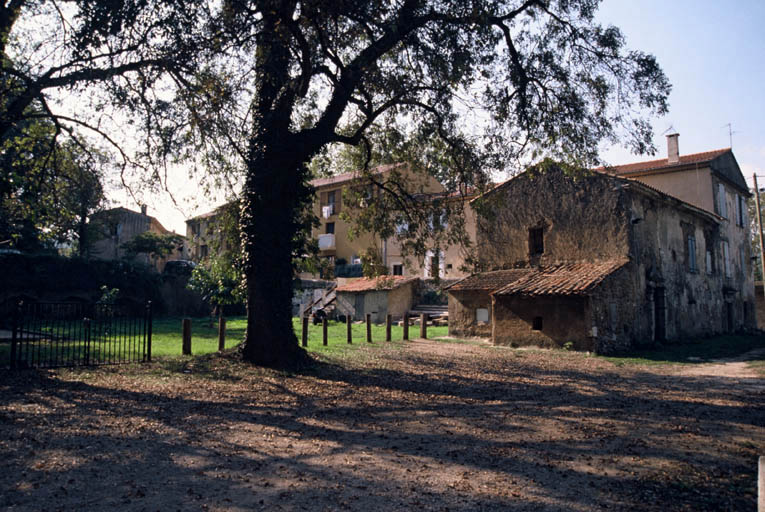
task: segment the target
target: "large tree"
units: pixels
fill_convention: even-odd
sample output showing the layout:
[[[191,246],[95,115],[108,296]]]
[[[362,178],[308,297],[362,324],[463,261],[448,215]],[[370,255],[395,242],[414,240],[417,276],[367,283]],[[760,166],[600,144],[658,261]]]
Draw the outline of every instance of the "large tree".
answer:
[[[420,164],[454,191],[487,183],[487,171],[502,169],[511,163],[548,155],[586,165],[596,160],[599,142],[621,140],[638,152],[651,150],[651,131],[645,115],[666,112],[669,84],[652,56],[627,49],[620,30],[595,23],[598,0],[226,0],[220,2],[74,1],[84,14],[78,26],[95,28],[91,39],[83,29],[74,32],[75,40],[103,57],[91,59],[88,52],[72,53],[86,65],[109,61],[108,71],[32,72],[12,70],[27,85],[18,101],[63,77],[106,81],[120,106],[143,114],[139,128],[148,143],[144,154],[150,164],[185,161],[208,170],[216,186],[231,173],[242,182],[240,226],[243,268],[248,306],[248,327],[242,353],[247,360],[263,365],[291,365],[305,357],[292,331],[291,312],[293,257],[302,254],[312,221],[308,208],[313,199],[308,163],[338,144],[360,146],[368,164],[382,132],[398,134],[405,140],[436,147],[445,157],[438,165]],[[402,210],[422,200],[407,196],[405,188],[369,172],[367,177]],[[0,39],[5,38],[6,15],[0,10]],[[24,109],[8,108],[0,120],[0,137],[3,120]],[[112,77],[136,77],[124,83]],[[18,1],[4,0],[5,10]]]
[[[626,49],[619,29],[599,26],[594,20],[596,0],[459,0],[337,1],[315,0],[231,1],[225,2],[218,24],[214,24],[230,45],[219,43],[218,77],[235,75],[247,83],[251,96],[231,92],[230,99],[247,99],[248,125],[231,140],[245,141],[241,225],[244,271],[247,283],[248,327],[242,351],[246,360],[265,365],[289,365],[302,357],[290,323],[292,256],[299,244],[304,208],[312,200],[307,163],[330,144],[371,144],[364,136],[375,127],[393,128],[414,137],[438,139],[450,149],[453,163],[465,163],[449,170],[456,183],[471,184],[485,182],[483,166],[531,152],[587,162],[595,161],[601,140],[621,138],[638,151],[650,150],[651,128],[641,114],[665,111],[669,84],[652,56]],[[486,127],[482,132],[460,124],[469,108],[479,108]]]

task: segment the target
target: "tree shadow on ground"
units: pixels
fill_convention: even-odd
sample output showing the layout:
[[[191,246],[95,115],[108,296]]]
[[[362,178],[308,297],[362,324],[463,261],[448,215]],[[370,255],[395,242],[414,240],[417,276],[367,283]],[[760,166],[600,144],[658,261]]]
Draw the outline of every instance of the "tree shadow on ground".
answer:
[[[510,357],[490,365],[485,358],[446,359],[410,353],[393,355],[386,366],[351,367],[324,362],[298,375],[248,368],[219,357],[198,358],[184,367],[159,367],[156,373],[133,378],[113,372],[91,382],[81,373],[32,372],[11,378],[0,387],[0,454],[8,462],[0,481],[5,491],[0,505],[20,509],[155,508],[244,509],[524,510],[677,509],[742,509],[754,507],[754,463],[747,465],[762,445],[763,395],[743,397],[710,379],[552,365],[546,360]],[[731,440],[754,435],[751,446]]]

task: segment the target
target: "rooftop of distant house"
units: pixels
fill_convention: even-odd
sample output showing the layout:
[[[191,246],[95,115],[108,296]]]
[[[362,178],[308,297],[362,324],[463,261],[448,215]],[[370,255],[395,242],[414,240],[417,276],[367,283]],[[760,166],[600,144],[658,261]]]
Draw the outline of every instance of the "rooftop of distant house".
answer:
[[[392,290],[418,279],[417,277],[407,276],[381,276],[373,278],[361,278],[350,282],[337,288],[336,292],[358,292],[373,291],[377,290],[382,291],[387,291]]]
[[[640,173],[667,171],[689,166],[699,166],[708,164],[715,159],[724,154],[731,151],[730,147],[716,150],[686,155],[678,155],[677,161],[671,162],[666,158],[643,162],[639,162],[621,165],[608,166],[600,167],[594,170],[608,172],[614,174],[625,176]]]

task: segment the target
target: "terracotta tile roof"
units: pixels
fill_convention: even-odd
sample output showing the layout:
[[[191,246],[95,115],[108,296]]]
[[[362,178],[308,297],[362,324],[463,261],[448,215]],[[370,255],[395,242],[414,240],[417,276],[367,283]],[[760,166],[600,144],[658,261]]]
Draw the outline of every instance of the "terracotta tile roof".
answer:
[[[418,279],[417,277],[407,276],[380,276],[375,278],[363,278],[355,280],[337,288],[336,292],[360,292],[378,290],[393,290],[407,283],[412,282]]]
[[[526,296],[559,295],[585,295],[604,280],[608,276],[626,264],[628,260],[609,260],[600,262],[562,263],[543,268],[534,269],[523,277],[494,292],[494,295],[522,295]]]
[[[333,185],[347,182],[360,177],[361,175],[359,171],[352,172],[346,173],[324,178],[317,178],[309,182],[313,187],[317,188],[329,185]],[[396,164],[382,165],[369,170],[370,174],[380,174],[391,170],[397,167],[405,165],[401,163]]]
[[[615,174],[620,175],[642,172],[664,170],[668,170],[674,167],[681,167],[696,164],[702,164],[710,162],[725,153],[731,151],[730,148],[725,148],[711,151],[680,156],[678,163],[669,163],[666,158],[662,159],[615,166],[600,167],[594,170],[603,171]]]
[[[523,277],[534,270],[528,268],[513,269],[485,272],[469,276],[447,287],[450,292],[455,291],[487,291],[491,292],[499,289]]]

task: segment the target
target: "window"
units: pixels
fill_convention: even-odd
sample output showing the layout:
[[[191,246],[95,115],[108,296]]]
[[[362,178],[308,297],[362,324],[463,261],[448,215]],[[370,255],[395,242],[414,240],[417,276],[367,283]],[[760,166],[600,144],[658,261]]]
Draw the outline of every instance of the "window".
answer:
[[[329,234],[334,234],[335,232],[335,223],[333,222],[328,222],[325,227],[326,229],[326,233]]]
[[[688,267],[690,272],[697,272],[696,247],[696,241],[694,236],[690,235],[687,239],[688,260]]]
[[[746,220],[745,218],[746,214],[746,205],[743,196],[736,194],[736,221],[737,226],[741,227],[745,226]]]
[[[209,253],[209,249],[208,245],[202,245],[200,248],[200,255],[202,259],[207,258]]]
[[[542,329],[542,316],[538,316],[533,318],[532,325],[532,330],[539,331],[543,330]]]
[[[433,254],[430,258],[430,277],[436,278],[440,276],[439,269],[440,271],[440,259],[438,254]]]
[[[544,228],[541,227],[537,228],[529,228],[529,253],[532,255],[544,254]]]
[[[718,192],[717,196],[718,208],[718,214],[722,217],[728,219],[727,211],[726,196],[725,187],[722,183],[718,183]]]
[[[329,191],[327,194],[327,204],[330,205],[334,205],[335,203],[336,195],[336,191],[332,190],[334,191]]]
[[[712,253],[710,249],[706,250],[706,270],[707,274],[712,274],[713,272],[713,264]]]
[[[489,323],[489,310],[486,308],[477,308],[476,311],[476,322],[479,323]]]
[[[722,241],[722,253],[724,272],[725,277],[731,277],[730,257],[729,252],[729,243],[726,241]]]
[[[392,271],[393,275],[397,275],[399,276],[403,275],[403,265],[401,264],[393,264]]]

